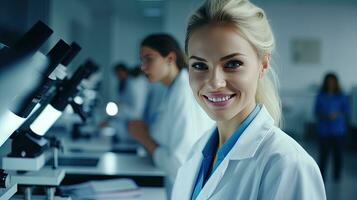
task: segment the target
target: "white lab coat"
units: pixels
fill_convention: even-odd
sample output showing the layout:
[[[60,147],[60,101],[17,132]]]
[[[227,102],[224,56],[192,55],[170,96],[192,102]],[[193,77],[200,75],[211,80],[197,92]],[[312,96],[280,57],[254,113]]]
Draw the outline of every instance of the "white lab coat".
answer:
[[[150,83],[149,85],[147,99],[143,118],[149,125],[153,122],[155,121],[159,114],[159,110],[160,106],[164,100],[166,98],[164,98],[167,93],[168,87],[164,85],[161,83]]]
[[[189,85],[188,74],[187,70],[182,69],[172,84],[168,89],[160,108],[157,118],[150,126],[150,133],[153,138],[159,145],[152,156],[155,164],[166,173],[170,185],[172,185],[176,176],[178,170],[184,161],[188,159],[189,152],[193,146],[204,133],[211,129],[214,125],[214,123],[199,106],[195,100]]]
[[[127,80],[126,86],[123,93],[122,92],[121,97],[119,93],[118,95],[119,103],[119,113],[118,115],[127,119],[141,119],[143,116],[148,95],[149,89],[149,84],[150,84],[144,76],[140,75],[141,76],[135,77],[129,76]]]
[[[127,80],[126,87],[120,97],[118,93],[119,107],[119,112],[117,116],[111,118],[110,122],[110,126],[116,130],[116,133],[121,142],[136,142],[129,133],[127,127],[127,121],[134,119],[143,119],[144,115],[145,108],[148,95],[149,84],[145,76],[139,75],[141,76],[135,77],[129,76]]]
[[[318,166],[310,155],[295,141],[285,133],[273,124],[273,120],[264,106],[255,118],[242,134],[234,146],[216,170],[207,181],[196,200],[255,200],[259,199],[274,200],[325,200],[326,198],[323,181]],[[200,166],[203,157],[201,152],[213,131],[204,135],[195,146],[190,159],[180,168],[172,193],[172,200],[190,200]]]

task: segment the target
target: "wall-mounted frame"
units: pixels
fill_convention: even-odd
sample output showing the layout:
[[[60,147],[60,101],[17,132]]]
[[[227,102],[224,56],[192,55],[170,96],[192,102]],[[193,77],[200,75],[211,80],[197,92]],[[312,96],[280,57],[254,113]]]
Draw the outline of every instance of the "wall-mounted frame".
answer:
[[[313,38],[296,38],[291,41],[291,55],[293,63],[298,64],[319,64],[321,60],[321,43],[319,39]]]

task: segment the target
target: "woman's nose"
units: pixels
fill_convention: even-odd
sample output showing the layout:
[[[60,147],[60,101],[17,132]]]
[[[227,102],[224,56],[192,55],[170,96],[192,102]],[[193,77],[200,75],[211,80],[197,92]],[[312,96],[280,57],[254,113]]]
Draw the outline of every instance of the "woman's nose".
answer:
[[[224,72],[219,67],[212,69],[208,83],[212,90],[217,90],[217,89],[226,87],[226,82]]]

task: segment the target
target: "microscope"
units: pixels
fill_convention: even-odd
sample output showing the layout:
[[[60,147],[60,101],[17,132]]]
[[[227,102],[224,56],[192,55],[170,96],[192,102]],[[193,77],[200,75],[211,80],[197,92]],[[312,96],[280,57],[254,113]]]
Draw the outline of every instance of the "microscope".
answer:
[[[11,134],[11,128],[7,128],[19,125],[16,119],[14,123],[11,119],[14,116],[8,110],[11,100],[18,94],[22,94],[30,89],[39,82],[38,73],[44,71],[49,61],[46,57],[40,56],[37,51],[53,32],[53,31],[42,22],[37,22],[11,49],[3,44],[0,50],[0,91],[6,91],[6,95],[3,95],[0,101],[0,122],[4,120],[9,121],[9,126],[3,126],[1,127],[9,130],[1,130],[0,139],[0,147],[2,146]],[[1,199],[10,199],[17,191],[17,184],[11,182],[11,178],[2,168],[0,171],[0,195]],[[17,87],[13,88],[9,91],[7,87],[12,86],[17,84]],[[28,74],[33,74],[33,76],[28,77]]]
[[[80,107],[75,107],[76,105],[73,100],[74,96],[78,93],[80,88],[78,87],[82,80],[87,78],[99,68],[91,61],[87,61],[77,69],[71,78],[65,79],[57,83],[55,89],[46,94],[47,98],[42,101],[40,107],[24,124],[15,134],[12,141],[11,153],[7,157],[2,159],[2,168],[12,172],[12,179],[20,185],[31,186],[35,185],[47,187],[47,197],[54,200],[55,187],[59,186],[65,175],[64,170],[58,168],[58,152],[61,145],[58,140],[52,138],[50,141],[44,136],[61,115],[68,105],[72,106],[74,111],[83,118],[86,118]],[[27,199],[31,199],[32,191],[32,187],[25,187],[25,195]],[[43,167],[49,158],[53,159],[53,167],[49,168]],[[53,152],[51,155],[50,146],[53,147]]]
[[[46,153],[45,151],[48,146],[47,140],[42,137],[58,118],[66,106],[73,94],[77,92],[76,87],[80,82],[84,78],[92,72],[94,64],[90,63],[80,68],[70,80],[66,79],[66,67],[78,53],[81,48],[74,42],[70,46],[61,40],[55,45],[46,56],[37,51],[40,46],[51,34],[53,31],[40,21],[34,27],[30,29],[18,43],[13,48],[3,47],[0,51],[0,67],[1,73],[0,78],[1,82],[8,86],[10,84],[18,83],[25,79],[25,85],[14,91],[9,92],[9,98],[2,99],[4,107],[0,111],[0,127],[1,135],[0,146],[7,140],[10,135],[14,134],[10,155],[1,158],[0,182],[0,195],[1,199],[9,199],[17,190],[17,185],[36,185],[48,187],[47,194],[48,199],[54,199],[54,186],[58,186],[64,177],[64,171],[55,169],[47,170],[41,170],[46,161]],[[25,187],[25,199],[31,199],[31,187]],[[58,143],[54,142],[54,146],[58,146]],[[7,174],[4,170],[10,171]]]

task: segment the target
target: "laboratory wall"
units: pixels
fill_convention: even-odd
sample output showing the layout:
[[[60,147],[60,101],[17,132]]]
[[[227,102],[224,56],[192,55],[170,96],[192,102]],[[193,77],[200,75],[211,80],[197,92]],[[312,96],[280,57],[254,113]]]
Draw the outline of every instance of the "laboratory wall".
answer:
[[[201,0],[163,1],[154,2],[140,1],[110,1],[106,4],[94,0],[82,1],[63,0],[37,1],[4,0],[0,2],[1,6],[0,19],[1,27],[8,27],[1,31],[0,38],[10,44],[35,22],[39,19],[47,23],[55,31],[49,42],[41,49],[45,52],[60,38],[68,42],[76,41],[83,47],[80,55],[74,61],[69,68],[70,73],[89,56],[101,66],[102,80],[100,94],[102,106],[114,98],[117,85],[117,81],[113,73],[113,65],[121,61],[132,67],[140,63],[139,58],[139,43],[146,35],[156,32],[166,32],[171,34],[179,40],[181,46],[184,47],[185,29],[189,16],[202,2]],[[272,1],[252,0],[257,4],[265,9],[275,34],[277,47],[273,56],[272,65],[277,71],[280,81],[280,93],[283,101],[284,123],[285,130],[301,137],[306,131],[306,125],[314,121],[313,108],[315,95],[319,88],[324,74],[329,71],[334,71],[339,75],[341,84],[345,92],[349,93],[352,87],[356,85],[355,71],[356,65],[355,59],[357,50],[357,24],[355,20],[357,16],[357,2],[344,0],[339,3],[332,1],[308,1],[304,0],[300,2],[276,0]],[[319,58],[317,62],[310,63],[294,61],[294,45],[295,40],[313,40],[319,44]]]
[[[314,99],[322,81],[324,74],[329,71],[335,71],[340,77],[342,86],[345,91],[349,92],[352,86],[357,85],[357,79],[355,78],[357,43],[357,23],[354,22],[357,17],[357,5],[352,2],[348,2],[341,5],[337,5],[326,2],[311,3],[307,2],[301,4],[278,1],[273,1],[268,3],[265,1],[251,1],[264,8],[272,26],[276,39],[277,46],[273,56],[272,65],[278,73],[280,82],[280,92],[283,102],[284,121],[283,126],[286,130],[297,137],[302,137],[307,128],[307,123],[314,121],[313,111]],[[166,14],[164,18],[164,30],[174,35],[180,42],[184,46],[185,28],[188,20],[188,16],[202,1],[167,1]],[[292,44],[295,39],[315,39],[319,41],[320,45],[320,59],[318,63],[295,63],[293,59]],[[176,13],[172,11],[181,11]]]

